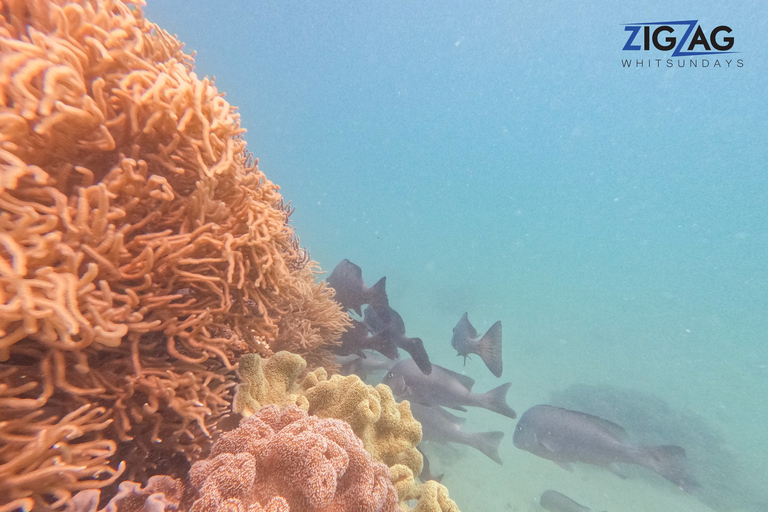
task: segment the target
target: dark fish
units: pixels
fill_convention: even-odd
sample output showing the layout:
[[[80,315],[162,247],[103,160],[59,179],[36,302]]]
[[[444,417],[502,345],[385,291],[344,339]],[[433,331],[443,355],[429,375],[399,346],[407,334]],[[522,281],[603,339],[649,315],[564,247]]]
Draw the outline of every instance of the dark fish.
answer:
[[[604,419],[584,413],[545,405],[537,405],[526,411],[518,422],[512,441],[516,447],[553,461],[565,469],[571,470],[570,462],[579,462],[592,464],[604,467],[623,477],[615,463],[628,463],[641,465],[655,472],[683,489],[688,490],[696,486],[687,474],[685,452],[680,446],[637,446],[627,442],[627,434],[621,426]]]
[[[463,356],[465,365],[467,356],[473,353],[480,356],[488,368],[496,377],[500,377],[503,371],[502,352],[502,328],[501,321],[495,322],[488,330],[482,338],[478,338],[478,334],[476,330],[468,320],[468,314],[465,313],[454,328],[451,343],[452,347],[457,350],[459,356]]]
[[[393,344],[397,347],[401,348],[409,353],[420,369],[423,373],[429,375],[432,370],[432,366],[422,340],[419,338],[411,338],[406,336],[405,331],[405,326],[402,318],[395,310],[388,306],[383,313],[371,305],[364,310],[364,321],[373,336],[378,337],[384,342]]]
[[[439,406],[431,406],[413,402],[410,406],[414,418],[421,423],[423,439],[427,439],[443,443],[452,442],[466,445],[478,450],[500,465],[504,465],[497,451],[505,432],[497,431],[489,432],[469,433],[462,430],[461,426],[466,420],[451,413]]]
[[[510,408],[506,401],[506,396],[511,383],[506,383],[483,394],[472,393],[473,379],[433,364],[433,372],[429,375],[423,374],[412,359],[407,359],[397,363],[384,378],[383,383],[389,386],[395,395],[402,399],[429,405],[439,405],[464,411],[464,406],[481,407],[514,419],[516,415],[514,410]]]
[[[424,483],[430,480],[433,480],[440,483],[445,474],[441,474],[436,476],[431,473],[429,460],[426,455],[417,444],[417,450],[422,454],[423,464],[422,470],[419,476],[419,480]]]
[[[335,355],[342,356],[353,355],[364,356],[363,350],[375,350],[390,359],[397,359],[399,355],[397,346],[394,341],[390,337],[383,334],[370,334],[368,326],[364,323],[351,318],[352,325],[341,336],[340,345],[335,345],[331,349]]]
[[[577,503],[566,496],[554,490],[547,490],[540,496],[540,504],[542,508],[551,512],[591,512],[591,509]]]
[[[379,311],[386,311],[389,306],[388,298],[386,292],[386,277],[382,277],[374,286],[368,288],[363,281],[361,268],[348,260],[344,258],[334,269],[327,279],[328,284],[335,290],[335,300],[346,310],[353,310],[360,316],[362,315],[361,306],[368,303]]]

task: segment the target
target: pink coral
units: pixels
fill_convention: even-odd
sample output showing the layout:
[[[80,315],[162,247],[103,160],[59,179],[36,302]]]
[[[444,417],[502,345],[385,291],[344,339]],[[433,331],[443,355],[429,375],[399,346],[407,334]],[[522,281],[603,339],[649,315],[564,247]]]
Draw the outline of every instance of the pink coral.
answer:
[[[397,510],[398,500],[387,466],[374,460],[347,423],[340,420],[313,417],[294,406],[281,411],[274,404],[263,408],[254,415],[242,421],[239,427],[222,435],[213,447],[209,458],[195,463],[190,472],[191,489],[183,499],[193,512],[206,512],[215,510],[284,512],[290,510],[294,512],[388,512]]]

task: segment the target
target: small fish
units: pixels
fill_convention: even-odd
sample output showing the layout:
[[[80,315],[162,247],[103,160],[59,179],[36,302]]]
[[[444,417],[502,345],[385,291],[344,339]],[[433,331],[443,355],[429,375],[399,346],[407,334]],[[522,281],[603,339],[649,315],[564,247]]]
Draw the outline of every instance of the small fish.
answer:
[[[397,346],[394,341],[387,336],[380,334],[370,334],[368,326],[364,323],[351,318],[351,325],[341,336],[340,344],[330,347],[334,354],[341,356],[355,355],[364,357],[363,350],[375,350],[390,359],[397,359],[399,355]]]
[[[644,466],[687,491],[694,488],[696,484],[687,476],[685,453],[684,449],[678,446],[636,446],[627,441],[627,434],[621,426],[604,419],[584,413],[545,405],[538,405],[531,408],[524,413],[518,423],[513,436],[513,442],[516,447],[552,461],[568,470],[572,470],[570,463],[578,462],[602,466],[624,478],[616,464],[621,463],[629,463]]]
[[[499,445],[504,436],[504,432],[499,431],[471,433],[463,431],[460,427],[467,419],[452,414],[439,406],[431,406],[414,402],[409,405],[414,418],[421,423],[423,438],[443,443],[453,442],[463,444],[476,449],[500,465],[504,465],[498,453]]]
[[[417,445],[417,450],[422,454],[423,464],[422,470],[419,476],[419,480],[424,483],[430,480],[433,480],[439,483],[443,480],[444,474],[436,475],[432,475],[430,468],[430,464],[428,459],[426,455],[421,448]]]
[[[395,395],[402,399],[429,405],[438,405],[464,411],[464,406],[481,407],[514,419],[517,413],[506,403],[506,396],[511,383],[506,383],[483,394],[478,394],[471,392],[475,381],[469,377],[457,373],[432,363],[432,373],[428,375],[423,374],[412,359],[406,359],[397,363],[384,378],[383,383],[389,386]]]
[[[502,352],[502,328],[501,321],[495,322],[488,330],[482,338],[478,338],[478,333],[468,319],[468,314],[465,313],[454,328],[451,343],[452,347],[457,350],[459,356],[463,356],[465,365],[468,355],[473,353],[479,355],[493,375],[500,377],[503,371]]]
[[[382,277],[374,286],[368,288],[363,281],[361,268],[348,260],[344,258],[334,269],[327,279],[327,283],[335,290],[335,300],[346,310],[350,309],[356,312],[358,316],[362,316],[361,306],[365,304],[371,305],[379,311],[385,311],[390,306],[386,292],[386,277]]]
[[[380,339],[382,343],[390,343],[408,352],[424,374],[429,375],[433,369],[422,340],[418,338],[411,338],[405,335],[405,326],[402,317],[393,309],[388,306],[383,312],[369,305],[364,312],[364,321],[372,335]]]
[[[592,512],[592,509],[579,504],[566,496],[554,490],[547,490],[540,496],[540,504],[542,508],[551,512]]]

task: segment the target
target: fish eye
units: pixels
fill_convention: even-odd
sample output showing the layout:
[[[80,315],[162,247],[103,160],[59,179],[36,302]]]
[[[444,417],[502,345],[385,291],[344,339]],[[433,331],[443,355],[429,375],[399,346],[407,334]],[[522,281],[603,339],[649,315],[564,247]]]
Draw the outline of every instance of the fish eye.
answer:
[[[386,378],[391,378],[395,375],[391,371],[387,373]]]
[[[517,431],[522,431],[522,426],[518,425],[517,427]]]

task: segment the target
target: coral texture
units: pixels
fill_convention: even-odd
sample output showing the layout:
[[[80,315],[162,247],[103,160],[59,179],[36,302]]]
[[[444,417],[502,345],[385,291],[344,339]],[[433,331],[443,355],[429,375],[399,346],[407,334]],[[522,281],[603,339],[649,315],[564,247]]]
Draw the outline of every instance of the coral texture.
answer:
[[[255,354],[244,355],[240,361],[239,374],[242,382],[238,385],[233,404],[234,411],[247,417],[269,404],[298,406],[321,418],[334,418],[344,420],[362,441],[365,448],[378,461],[385,463],[390,469],[390,475],[398,492],[401,510],[412,510],[406,502],[417,499],[416,510],[420,512],[458,512],[456,504],[449,498],[447,488],[435,482],[419,485],[413,476],[421,473],[423,458],[415,446],[421,441],[421,425],[411,415],[409,402],[395,402],[392,392],[386,385],[371,386],[364,383],[356,376],[329,376],[324,368],[319,368],[300,378],[305,365],[301,358],[283,351],[265,359]]]
[[[309,406],[307,399],[302,395],[298,383],[299,378],[306,368],[306,362],[299,355],[281,351],[268,358],[264,359],[257,354],[245,354],[239,360],[238,374],[241,382],[236,386],[232,406],[233,412],[249,417],[265,405],[270,404],[281,406],[296,405],[302,409],[307,410]]]
[[[117,493],[100,512],[151,512],[178,511],[183,487],[182,481],[162,475],[151,476],[144,487],[134,481],[124,481],[120,483]],[[101,494],[100,489],[88,489],[73,495],[66,505],[65,512],[97,512]]]
[[[406,465],[396,465],[390,468],[390,473],[399,497],[402,502],[413,500],[417,500],[416,506],[411,509],[401,503],[401,509],[416,512],[460,512],[458,507],[453,500],[450,499],[448,491],[445,486],[433,480],[430,480],[422,484],[417,484],[414,477],[414,473]]]
[[[300,378],[306,364],[300,356],[284,352],[279,352],[268,358],[263,358],[254,353],[241,356],[238,373],[242,381],[237,386],[233,403],[233,411],[247,417],[269,403],[280,406],[295,405],[319,417],[340,419],[350,424],[355,434],[363,440],[366,449],[378,460],[388,465],[405,464],[418,475],[422,468],[422,457],[415,447],[421,441],[421,426],[412,416],[408,402],[396,403],[390,389],[382,384],[375,388],[362,382],[357,376],[329,376],[325,368],[319,368]]]
[[[276,405],[269,405],[241,422],[239,427],[223,435],[214,445],[209,458],[195,463],[190,472],[191,489],[185,496],[182,505],[191,502],[190,512],[207,512],[226,508],[232,510],[252,510],[256,504],[268,510],[369,512],[397,511],[398,500],[386,466],[374,460],[348,425],[344,421],[309,416],[296,406],[290,406],[281,411]]]
[[[228,408],[235,360],[245,352],[271,354],[275,347],[302,353],[313,366],[331,360],[327,346],[337,342],[348,321],[325,284],[315,283],[313,266],[297,243],[278,187],[266,179],[246,151],[238,116],[209,79],[198,79],[178,40],[144,18],[138,3],[115,0],[14,0],[0,2],[0,464],[0,506],[20,499],[59,509],[73,490],[101,487],[125,476],[142,482],[151,473],[185,474],[191,462],[207,451]]]
[[[304,395],[309,403],[308,413],[321,417],[328,417],[341,419],[349,423],[355,432],[363,441],[367,449],[377,459],[390,466],[397,464],[406,464],[417,476],[422,471],[422,456],[415,447],[422,439],[421,425],[412,416],[408,402],[397,403],[389,387],[380,383],[375,387],[365,384],[357,375],[345,376],[335,375],[329,378],[326,372],[322,367],[306,376],[301,385]]]
[[[180,500],[183,487],[181,481],[162,475],[158,475],[149,478],[146,486],[142,487],[135,482],[125,481],[119,485],[118,493],[114,496],[103,510],[103,512],[159,512],[165,510],[176,510]]]

